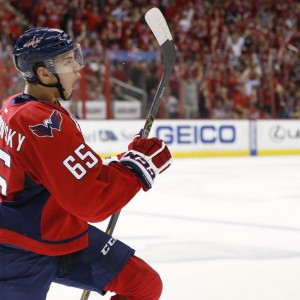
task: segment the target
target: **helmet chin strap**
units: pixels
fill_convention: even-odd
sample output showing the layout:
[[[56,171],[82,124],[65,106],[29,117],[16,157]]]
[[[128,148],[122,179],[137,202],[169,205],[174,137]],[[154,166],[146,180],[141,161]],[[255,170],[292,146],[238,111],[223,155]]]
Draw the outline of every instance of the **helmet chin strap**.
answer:
[[[42,85],[43,86],[52,88],[53,87],[57,88],[59,92],[61,99],[66,100],[64,101],[69,100],[70,100],[70,99],[72,95],[72,93],[69,97],[65,97],[64,92],[65,90],[62,85],[59,77],[57,73],[52,73],[57,79],[57,83],[53,84],[46,84],[42,83],[38,78],[38,84]]]

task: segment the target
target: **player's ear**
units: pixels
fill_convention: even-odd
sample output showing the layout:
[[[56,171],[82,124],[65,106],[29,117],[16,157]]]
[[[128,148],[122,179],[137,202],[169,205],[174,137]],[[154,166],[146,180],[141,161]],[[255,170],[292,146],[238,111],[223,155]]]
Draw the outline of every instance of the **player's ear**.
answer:
[[[51,72],[47,69],[43,67],[38,67],[36,70],[36,74],[39,79],[41,82],[46,84],[50,82],[53,76]]]

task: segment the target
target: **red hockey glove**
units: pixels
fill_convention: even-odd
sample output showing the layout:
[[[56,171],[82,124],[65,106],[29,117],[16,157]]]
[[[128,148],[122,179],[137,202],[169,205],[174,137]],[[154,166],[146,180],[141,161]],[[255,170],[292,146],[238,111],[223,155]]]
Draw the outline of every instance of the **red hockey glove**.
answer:
[[[141,137],[141,133],[134,138],[134,140],[129,144],[128,149],[129,151],[122,156],[119,161],[124,165],[132,170],[138,177],[142,183],[145,191],[151,188],[157,175],[161,173],[165,170],[171,165],[172,161],[172,156],[168,148],[163,141],[156,138],[145,139]]]

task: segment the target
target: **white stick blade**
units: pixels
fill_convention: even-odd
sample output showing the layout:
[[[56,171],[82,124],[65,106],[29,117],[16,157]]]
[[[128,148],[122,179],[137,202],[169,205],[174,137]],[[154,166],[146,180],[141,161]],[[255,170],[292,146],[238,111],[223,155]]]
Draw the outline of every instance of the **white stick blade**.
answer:
[[[145,14],[145,19],[148,25],[152,31],[160,46],[166,41],[168,40],[172,40],[172,37],[169,28],[163,15],[159,9],[155,7],[151,9]]]

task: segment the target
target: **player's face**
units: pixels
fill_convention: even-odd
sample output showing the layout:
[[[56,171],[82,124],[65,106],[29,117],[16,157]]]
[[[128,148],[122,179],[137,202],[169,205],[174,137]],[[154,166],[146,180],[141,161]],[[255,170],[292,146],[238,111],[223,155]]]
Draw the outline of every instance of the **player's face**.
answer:
[[[77,48],[73,50],[64,54],[57,56],[54,61],[54,64],[56,72],[59,76],[62,85],[65,90],[64,95],[65,93],[66,99],[67,98],[71,95],[74,88],[75,83],[80,77],[80,72],[79,72],[84,66],[82,57],[81,52],[78,52],[80,49]]]

